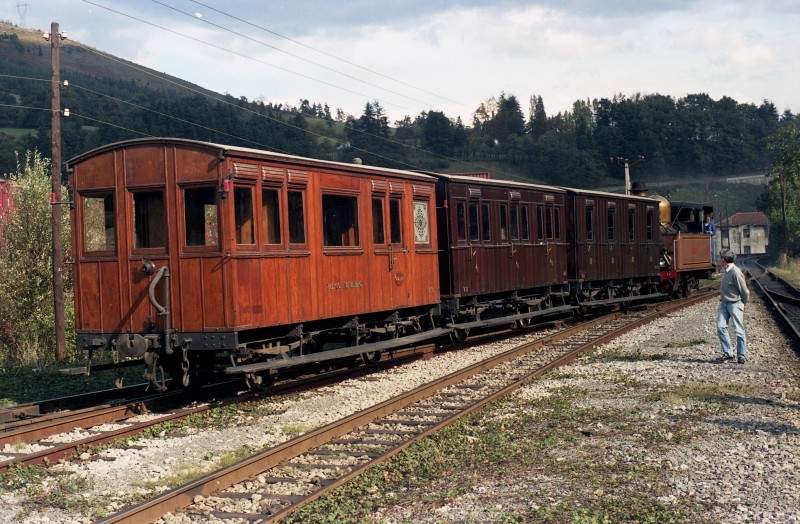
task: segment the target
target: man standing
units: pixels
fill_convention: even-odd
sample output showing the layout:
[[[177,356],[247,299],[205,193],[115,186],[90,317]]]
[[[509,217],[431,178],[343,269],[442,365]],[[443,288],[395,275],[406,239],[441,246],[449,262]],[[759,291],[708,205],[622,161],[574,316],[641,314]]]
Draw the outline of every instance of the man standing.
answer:
[[[720,287],[720,302],[718,310],[717,331],[723,352],[722,363],[728,362],[734,358],[732,351],[730,338],[728,332],[728,323],[732,317],[737,337],[737,361],[740,365],[746,362],[746,336],[744,324],[744,313],[750,294],[742,271],[733,263],[735,256],[729,249],[721,253],[721,258],[724,265],[724,270]]]

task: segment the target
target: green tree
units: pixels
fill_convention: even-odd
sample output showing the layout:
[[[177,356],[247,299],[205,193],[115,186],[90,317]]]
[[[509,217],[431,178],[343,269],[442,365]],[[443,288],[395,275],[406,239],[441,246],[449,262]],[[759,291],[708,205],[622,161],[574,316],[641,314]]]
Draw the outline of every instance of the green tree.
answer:
[[[451,121],[447,118],[443,112],[433,111],[429,111],[423,129],[423,144],[426,149],[438,155],[447,156],[452,155],[454,129]]]
[[[776,246],[781,254],[796,257],[800,254],[800,130],[795,124],[788,124],[781,127],[769,138],[768,149],[775,151],[775,157],[771,171],[775,177],[769,185],[767,191],[758,199],[758,207],[769,216],[770,227],[771,246]]]
[[[52,256],[52,212],[49,200],[51,189],[50,162],[36,151],[27,153],[23,163],[17,162],[17,170],[9,178],[13,187],[14,208],[0,234],[0,365],[44,364],[54,362],[55,332],[53,307]],[[65,270],[64,275],[66,329],[69,334],[74,328],[74,313],[71,272]],[[65,260],[70,251],[69,213],[63,213],[62,232]],[[68,350],[74,352],[74,341],[68,340]],[[64,189],[58,200],[64,201],[68,198]]]

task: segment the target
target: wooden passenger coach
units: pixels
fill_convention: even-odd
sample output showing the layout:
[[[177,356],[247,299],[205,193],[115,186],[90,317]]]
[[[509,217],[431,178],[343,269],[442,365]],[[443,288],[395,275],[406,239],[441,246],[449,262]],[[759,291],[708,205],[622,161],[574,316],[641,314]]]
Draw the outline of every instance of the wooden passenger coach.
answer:
[[[598,282],[632,280],[637,281],[652,279],[659,272],[659,259],[662,243],[659,225],[658,201],[649,198],[592,191],[569,189],[567,201],[569,260],[569,280],[574,283],[582,283],[596,287]]]
[[[445,311],[451,312],[458,321],[452,325],[460,330],[502,323],[503,317],[518,315],[520,321],[528,322],[534,316],[568,310],[569,294],[565,286],[567,274],[567,239],[564,220],[565,190],[554,187],[454,175],[434,174],[438,178],[437,189],[438,223],[441,253],[440,259],[441,291]],[[501,317],[495,322],[491,317]]]
[[[229,146],[178,139],[140,139],[109,145],[76,157],[69,162],[75,203],[72,220],[75,267],[77,344],[80,349],[117,349],[125,356],[142,356],[156,350],[230,350],[239,355],[280,354],[310,343],[316,332],[354,333],[352,343],[360,343],[359,337],[401,329],[393,321],[419,309],[424,316],[439,302],[434,179],[421,174],[349,164],[334,163]]]

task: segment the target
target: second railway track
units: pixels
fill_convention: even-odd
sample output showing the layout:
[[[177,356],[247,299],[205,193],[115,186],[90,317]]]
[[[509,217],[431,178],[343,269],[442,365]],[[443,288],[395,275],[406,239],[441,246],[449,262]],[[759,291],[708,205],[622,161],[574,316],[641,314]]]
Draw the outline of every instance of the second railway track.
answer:
[[[470,366],[262,452],[106,518],[100,522],[147,522],[155,520],[170,512],[186,510],[191,519],[241,519],[254,522],[271,522],[283,519],[304,504],[343,484],[368,468],[395,455],[413,443],[502,396],[549,370],[572,360],[580,353],[601,344],[672,310],[709,297],[704,294],[679,303],[661,304],[652,310],[613,315],[539,339]]]

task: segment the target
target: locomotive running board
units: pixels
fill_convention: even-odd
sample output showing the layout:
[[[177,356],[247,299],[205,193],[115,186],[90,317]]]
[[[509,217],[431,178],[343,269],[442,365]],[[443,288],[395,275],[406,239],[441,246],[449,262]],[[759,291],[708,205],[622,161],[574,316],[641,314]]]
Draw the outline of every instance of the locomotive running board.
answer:
[[[272,361],[228,367],[224,370],[226,374],[231,374],[251,373],[261,371],[291,367],[305,364],[309,364],[359,355],[364,353],[368,353],[393,349],[430,339],[450,335],[451,329],[438,328],[429,331],[374,343],[348,347],[305,355],[283,358],[277,358]]]
[[[448,324],[447,327],[461,330],[482,327],[489,327],[512,323],[516,321],[535,317],[561,313],[575,310],[576,306],[561,306],[547,309],[501,317],[455,324]]]

